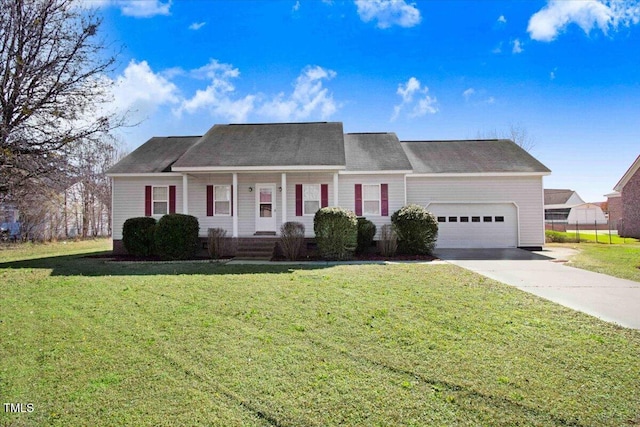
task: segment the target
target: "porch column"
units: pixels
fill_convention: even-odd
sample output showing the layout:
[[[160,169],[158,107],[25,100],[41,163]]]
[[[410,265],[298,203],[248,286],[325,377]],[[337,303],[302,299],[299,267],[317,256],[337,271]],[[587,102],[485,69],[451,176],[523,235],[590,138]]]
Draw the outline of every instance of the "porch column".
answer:
[[[182,213],[186,215],[187,213],[188,215],[188,178],[187,174],[183,174],[182,179],[182,194],[183,192],[182,199],[183,203],[182,204]]]
[[[232,207],[233,211],[232,222],[232,237],[237,238],[238,236],[238,214],[239,216],[238,207],[238,180],[237,173],[232,173],[232,202],[233,206]]]
[[[338,195],[339,191],[338,177],[338,173],[336,171],[333,176],[333,205],[337,207],[338,205],[339,207],[339,199]]]
[[[281,176],[281,196],[282,204],[281,208],[282,214],[282,224],[283,224],[288,221],[287,220],[287,186],[286,173],[282,173]]]

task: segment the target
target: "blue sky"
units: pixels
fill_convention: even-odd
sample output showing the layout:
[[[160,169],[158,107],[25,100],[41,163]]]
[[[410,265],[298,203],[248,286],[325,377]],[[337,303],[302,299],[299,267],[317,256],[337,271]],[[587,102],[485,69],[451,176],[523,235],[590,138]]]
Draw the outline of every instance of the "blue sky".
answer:
[[[403,140],[430,139],[462,139],[509,134],[510,127],[524,129],[536,145],[529,151],[554,172],[545,179],[545,188],[572,188],[588,201],[604,200],[603,194],[608,193],[640,153],[640,1],[477,1],[297,0],[255,1],[83,0],[96,8],[104,20],[102,34],[120,54],[112,78],[116,83],[113,104],[120,111],[128,110],[138,126],[121,130],[123,145],[130,151],[155,135],[201,135],[215,123],[306,121],[342,121],[346,132],[394,131]]]

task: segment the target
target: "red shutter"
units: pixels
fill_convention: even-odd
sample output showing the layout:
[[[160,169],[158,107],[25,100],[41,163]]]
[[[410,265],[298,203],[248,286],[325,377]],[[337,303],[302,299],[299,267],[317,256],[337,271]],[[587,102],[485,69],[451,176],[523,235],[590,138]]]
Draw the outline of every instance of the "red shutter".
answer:
[[[206,215],[209,216],[213,216],[214,214],[214,199],[213,201],[214,193],[214,186],[212,185],[207,185],[206,188]]]
[[[175,213],[176,209],[176,187],[177,186],[173,185],[169,187],[169,213],[171,214]]]
[[[231,185],[230,188],[230,207],[231,216],[235,215],[234,214],[233,209],[233,185]]]
[[[152,186],[145,186],[145,216],[151,216],[152,214]]]
[[[296,184],[295,188],[296,200],[295,199],[296,207],[296,216],[302,216],[303,214],[303,188],[302,184]]]
[[[384,183],[386,184],[381,184],[381,215],[384,216],[389,216],[389,212],[388,193],[388,184]]]
[[[362,184],[355,184],[355,212],[356,216],[362,216]]]
[[[321,208],[326,207],[329,205],[328,200],[328,184],[321,184]]]

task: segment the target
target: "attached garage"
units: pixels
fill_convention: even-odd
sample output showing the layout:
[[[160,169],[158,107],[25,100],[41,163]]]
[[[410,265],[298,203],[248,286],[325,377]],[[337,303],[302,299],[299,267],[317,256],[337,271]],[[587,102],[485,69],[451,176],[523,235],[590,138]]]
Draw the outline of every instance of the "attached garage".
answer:
[[[518,246],[518,213],[517,206],[513,203],[445,203],[433,202],[426,207],[438,218],[439,228],[437,248],[509,248]]]

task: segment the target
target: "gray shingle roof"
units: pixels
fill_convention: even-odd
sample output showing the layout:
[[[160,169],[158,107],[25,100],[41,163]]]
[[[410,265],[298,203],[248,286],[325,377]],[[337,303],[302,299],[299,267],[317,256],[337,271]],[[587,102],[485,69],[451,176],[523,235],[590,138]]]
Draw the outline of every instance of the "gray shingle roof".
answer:
[[[286,123],[264,124],[216,125],[212,128],[174,164],[174,167],[226,167],[249,166],[329,166],[344,167],[345,159],[342,123],[334,122],[324,123]]]
[[[547,173],[551,171],[527,152],[512,141],[502,139],[498,140],[422,141],[402,141],[401,144],[407,156],[413,167],[414,173],[511,173],[516,172],[539,173]]]
[[[187,137],[153,137],[120,161],[107,172],[108,174],[123,173],[147,173],[170,172],[172,164],[201,138],[198,136],[191,136]]]
[[[574,193],[574,191],[569,189],[544,189],[544,205],[558,205],[565,204]]]
[[[353,133],[344,135],[344,140],[346,163],[347,170],[356,171],[411,170],[412,166],[403,150],[395,133]]]

